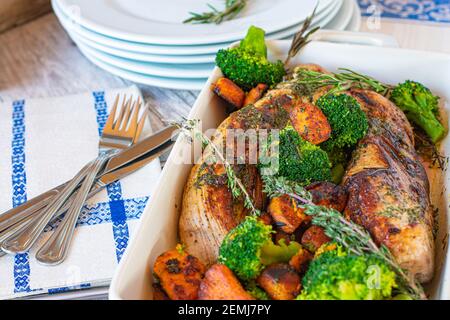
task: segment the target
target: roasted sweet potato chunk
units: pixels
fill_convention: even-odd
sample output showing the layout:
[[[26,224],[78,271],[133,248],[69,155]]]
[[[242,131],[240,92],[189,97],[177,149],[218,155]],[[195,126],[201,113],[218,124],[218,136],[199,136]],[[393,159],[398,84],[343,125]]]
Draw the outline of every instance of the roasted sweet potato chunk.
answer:
[[[239,86],[229,79],[225,78],[220,78],[216,83],[212,85],[212,90],[220,97],[225,100],[236,108],[239,109],[243,107],[245,98],[246,98],[245,93]]]
[[[262,212],[260,216],[259,215],[259,220],[265,224],[267,225],[271,225],[273,224],[273,220],[271,216],[268,212]]]
[[[200,260],[184,251],[179,246],[177,249],[166,252],[157,258],[154,265],[154,273],[157,277],[162,288],[167,295],[172,300],[195,300],[198,296],[198,292],[201,280],[205,272],[205,267]]]
[[[257,282],[261,288],[263,288],[272,299],[277,300],[291,300],[297,297],[300,292],[301,286],[301,281],[300,277],[290,265],[281,263],[271,265],[265,269],[257,279]]]
[[[160,284],[155,283],[152,285],[153,289],[153,300],[170,300],[170,299],[167,295],[162,288]]]
[[[251,89],[246,95],[246,97],[243,105],[245,106],[256,103],[259,99],[261,99],[264,94],[267,90],[268,89],[268,85],[264,84],[258,84],[255,88]]]
[[[206,272],[205,276],[200,285],[199,295],[198,296],[199,300],[254,300],[254,298],[246,291],[230,269],[222,264],[215,264]]]
[[[344,188],[338,185],[328,182],[318,182],[310,185],[306,188],[311,194],[313,197],[313,202],[317,205],[319,205],[334,209],[340,212],[343,212],[345,208],[347,203],[348,195]]]
[[[301,240],[301,244],[310,251],[314,252],[324,244],[330,242],[331,240],[325,233],[324,229],[318,226],[311,226],[311,227],[307,229],[303,235]]]
[[[292,198],[287,195],[272,198],[268,207],[268,211],[274,220],[277,227],[283,231],[289,234],[293,233],[300,225],[301,223],[306,221],[310,221],[310,217],[307,216],[302,208],[300,208],[295,199]]]
[[[279,228],[275,228],[277,229],[272,238],[274,243],[277,244],[282,240],[284,240],[286,245],[289,245],[291,241],[295,240],[294,236],[283,231]]]
[[[300,103],[290,111],[290,118],[293,126],[302,138],[308,141],[313,144],[317,145],[329,139],[331,134],[331,128],[326,117],[320,109],[316,106],[312,104],[308,103]]]
[[[313,258],[313,256],[309,251],[304,248],[301,248],[296,255],[293,256],[289,262],[289,265],[294,268],[297,272],[301,274],[305,273],[308,267],[309,263]]]

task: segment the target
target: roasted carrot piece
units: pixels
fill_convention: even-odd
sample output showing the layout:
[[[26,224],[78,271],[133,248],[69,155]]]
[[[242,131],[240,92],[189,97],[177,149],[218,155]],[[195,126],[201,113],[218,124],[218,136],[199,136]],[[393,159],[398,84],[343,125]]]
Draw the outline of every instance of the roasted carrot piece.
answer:
[[[265,224],[268,225],[272,225],[273,221],[273,220],[270,214],[266,212],[262,212],[260,216],[259,215],[259,220]]]
[[[306,272],[307,269],[310,261],[313,259],[313,255],[307,250],[305,248],[301,248],[297,253],[297,254],[293,256],[289,262],[289,265],[293,267],[297,272],[301,274],[305,272]]]
[[[245,92],[237,85],[229,79],[225,78],[219,78],[216,83],[212,85],[212,90],[220,97],[225,100],[236,108],[239,109],[243,107],[245,98]]]
[[[268,211],[271,215],[274,220],[278,228],[285,232],[289,234],[293,233],[303,222],[312,220],[311,218],[305,214],[303,209],[299,207],[295,199],[292,198],[287,195],[272,198],[268,207]]]
[[[317,182],[305,187],[312,194],[313,202],[317,205],[323,206],[334,209],[340,212],[343,212],[346,206],[348,198],[348,194],[347,193],[342,186],[336,185],[330,182]]]
[[[177,246],[177,250],[172,250],[164,253],[157,258],[155,262],[153,271],[159,281],[159,283],[164,291],[171,300],[195,300],[198,296],[198,292],[201,280],[205,272],[205,267],[200,260],[184,251],[181,246]]]
[[[268,89],[268,85],[264,84],[258,84],[255,88],[251,89],[246,95],[245,100],[243,105],[246,106],[253,104],[262,98],[262,97],[267,90]]]
[[[290,112],[290,119],[294,128],[299,134],[302,138],[308,141],[313,144],[317,145],[329,139],[331,134],[331,127],[326,117],[320,109],[316,106],[312,104],[302,102],[293,107]]]
[[[301,281],[300,277],[290,265],[281,263],[271,265],[265,269],[257,279],[258,285],[265,290],[270,297],[275,300],[291,300],[297,297],[300,292],[301,286]]]
[[[254,300],[254,298],[246,291],[230,269],[222,264],[215,264],[206,272],[205,276],[200,285],[199,296],[198,295],[199,300]]]
[[[307,229],[303,235],[301,240],[301,244],[310,251],[314,252],[324,244],[330,242],[331,240],[325,233],[324,229],[318,226],[311,226],[311,227]]]
[[[153,289],[153,300],[170,300],[170,299],[167,295],[162,288],[160,284],[155,283],[152,285]]]

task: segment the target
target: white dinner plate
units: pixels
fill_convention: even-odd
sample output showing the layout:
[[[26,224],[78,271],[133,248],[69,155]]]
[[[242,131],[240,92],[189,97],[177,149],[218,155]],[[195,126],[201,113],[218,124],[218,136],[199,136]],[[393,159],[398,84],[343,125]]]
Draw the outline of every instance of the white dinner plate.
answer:
[[[346,30],[351,31],[358,31],[360,30],[362,21],[361,10],[357,1],[354,1],[354,4],[353,17],[350,22],[346,29]]]
[[[108,36],[130,41],[155,44],[174,45],[182,45],[205,44],[235,41],[244,37],[249,26],[256,25],[270,33],[284,29],[300,23],[311,13],[316,5],[317,0],[267,0],[249,1],[241,14],[237,18],[218,24],[184,24],[183,21],[189,16],[189,12],[203,12],[208,9],[207,4],[210,3],[219,8],[224,5],[222,0],[171,0],[159,1],[137,0],[58,0],[61,10],[76,22],[89,29]],[[332,4],[336,0],[321,0],[319,3],[318,12],[322,11]]]
[[[116,50],[131,52],[134,54],[140,53],[144,54],[157,55],[152,62],[160,62],[173,63],[174,58],[167,58],[171,61],[161,61],[165,58],[157,57],[162,55],[166,56],[171,55],[182,56],[186,59],[179,63],[194,63],[195,59],[187,56],[214,54],[220,49],[229,46],[229,42],[205,45],[179,46],[155,45],[126,41],[106,36],[95,32],[75,23],[63,13],[58,4],[58,0],[52,0],[54,11],[60,21],[66,29],[76,33],[79,37],[96,43],[97,46],[104,46],[111,51],[102,50],[113,55]],[[343,0],[335,0],[330,6],[318,14],[316,18],[316,23],[320,23],[323,18],[331,15],[333,11]],[[268,39],[275,39],[284,38],[293,34],[297,31],[299,26],[295,26],[287,29],[290,31],[283,30],[279,33],[267,34]],[[206,60],[197,60],[195,63],[201,63]],[[136,54],[134,57],[128,56],[128,58],[135,58]]]
[[[115,75],[127,80],[142,84],[158,87],[170,89],[189,90],[199,90],[203,87],[206,80],[204,79],[181,79],[169,78],[145,75],[140,73],[125,70],[104,62],[98,59],[91,55],[87,52],[84,52],[80,49],[85,56],[94,64],[108,72]]]
[[[76,28],[71,29],[63,19],[61,22],[66,29],[72,39],[76,42],[94,49],[108,54],[117,57],[143,62],[159,63],[182,64],[190,64],[213,63],[215,59],[215,54],[179,56],[146,54],[142,53],[119,49],[107,46],[79,35]],[[330,6],[330,9],[325,10],[320,14],[325,18],[319,17],[318,18],[319,23],[315,23],[323,27],[329,28],[327,23],[335,17],[343,6],[341,8],[342,1],[335,1],[336,5]],[[289,37],[299,30],[300,26],[297,26],[289,31],[281,31],[278,36],[280,38]],[[337,26],[334,30],[344,30],[345,26]],[[231,44],[225,43],[224,48]],[[158,75],[167,76],[166,74],[156,74]],[[353,0],[343,0],[346,1],[355,1]]]
[[[137,61],[118,57],[91,48],[81,43],[77,43],[78,46],[83,53],[87,53],[91,56],[101,61],[115,66],[122,69],[147,75],[170,78],[182,79],[189,78],[206,80],[211,72],[215,68],[215,63],[203,64],[188,64],[184,65],[180,64],[159,64],[148,62]]]
[[[339,12],[332,21],[330,21],[326,27],[327,29],[340,30],[346,30],[346,29],[353,17],[354,10],[356,2],[356,0],[344,0],[341,8]]]

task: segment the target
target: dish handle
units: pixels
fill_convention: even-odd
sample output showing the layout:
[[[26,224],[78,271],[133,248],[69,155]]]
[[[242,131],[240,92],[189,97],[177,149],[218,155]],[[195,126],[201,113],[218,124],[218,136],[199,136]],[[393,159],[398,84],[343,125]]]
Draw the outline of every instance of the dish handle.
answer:
[[[399,45],[396,39],[392,36],[385,34],[377,33],[355,32],[343,31],[325,30],[321,30],[312,36],[312,41],[319,41],[339,43],[343,43],[361,45],[375,46],[380,47],[389,47],[398,48]]]

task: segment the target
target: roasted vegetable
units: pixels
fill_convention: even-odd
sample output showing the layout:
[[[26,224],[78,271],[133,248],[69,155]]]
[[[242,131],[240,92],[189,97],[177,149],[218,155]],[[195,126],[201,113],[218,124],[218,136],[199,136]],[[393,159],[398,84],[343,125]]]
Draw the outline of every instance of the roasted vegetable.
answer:
[[[311,217],[305,214],[304,210],[298,202],[293,198],[287,195],[283,195],[281,196],[272,198],[267,209],[275,222],[276,226],[285,233],[290,234],[294,233],[297,228],[302,224],[310,221]],[[344,210],[347,202],[347,192],[341,187],[329,182],[316,182],[306,187],[313,197],[313,201],[315,204],[335,209],[341,212]]]
[[[249,280],[245,286],[245,290],[246,289],[248,293],[258,300],[270,300],[270,298],[268,294],[260,287],[258,285],[256,282],[256,280],[251,280],[250,282]]]
[[[316,250],[320,248],[322,245],[327,243],[331,241],[331,240],[325,233],[324,229],[318,226],[310,226],[304,233],[301,240],[301,244],[310,251],[312,252],[316,252]]]
[[[249,294],[243,287],[231,270],[222,264],[215,264],[206,272],[205,276],[200,285],[200,289],[198,295],[199,300],[254,300],[254,297]]]
[[[234,108],[239,109],[244,105],[245,96],[245,92],[238,86],[234,82],[229,79],[221,77],[217,81],[217,82],[212,85],[212,90],[220,97],[232,105]]]
[[[314,204],[325,207],[334,209],[340,212],[343,212],[345,208],[347,203],[348,195],[346,191],[342,186],[334,184],[330,182],[317,182],[305,187],[310,192],[312,196],[312,200]]]
[[[446,135],[446,130],[438,119],[439,112],[439,108],[438,104],[439,98],[433,94],[430,90],[420,83],[409,80],[396,86],[392,92],[390,98],[402,111],[404,111],[408,119],[416,124],[424,130],[434,143],[442,139]]]
[[[177,245],[177,249],[166,252],[158,257],[155,262],[153,271],[162,288],[171,300],[193,300],[197,299],[200,282],[205,272],[205,266],[195,257],[184,251],[181,245]]]
[[[260,99],[262,98],[264,94],[267,90],[268,89],[268,85],[264,84],[260,83],[262,84],[259,84],[255,87],[250,90],[246,95],[245,100],[243,105],[245,106],[250,105],[255,103]]]
[[[278,245],[274,244],[271,238],[273,231],[271,226],[266,225],[257,218],[249,215],[240,225],[230,231],[223,241],[219,251],[218,262],[223,264],[230,268],[240,279],[245,280],[255,279],[267,265],[278,262],[288,262],[291,258],[300,249],[300,245],[296,242],[292,242],[288,245],[281,241]]]
[[[324,143],[325,148],[329,151],[342,148],[355,146],[359,140],[363,138],[367,134],[368,128],[368,122],[366,114],[362,110],[357,100],[350,96],[345,94],[326,94],[319,99],[316,104],[323,112],[327,118],[332,130],[330,139]]]
[[[154,283],[152,284],[153,290],[153,300],[170,300],[170,299],[167,295],[162,288],[160,284],[156,283]]]
[[[293,256],[289,262],[289,265],[293,267],[297,272],[301,274],[305,273],[308,267],[310,262],[313,259],[313,255],[307,250],[302,247],[297,253],[297,254]]]
[[[277,300],[292,300],[297,297],[300,291],[301,287],[301,281],[300,277],[290,265],[283,263],[279,263],[268,266],[261,274],[258,278],[257,282],[261,288],[263,288],[272,299]]]
[[[397,287],[395,273],[385,263],[375,256],[371,255],[365,255],[359,256],[343,253],[339,250],[332,250],[324,253],[312,261],[305,275],[302,280],[303,289],[297,299],[304,300],[377,300],[388,299],[392,297],[393,290]]]
[[[278,228],[287,233],[291,234],[304,222],[312,220],[309,216],[304,213],[304,209],[300,207],[296,200],[292,198],[287,195],[284,195],[279,197],[275,197],[271,199],[267,210],[270,214],[275,222]]]
[[[302,103],[302,104],[293,109],[290,114],[290,117],[292,125],[302,138],[307,141],[315,145],[317,145],[329,139],[331,134],[331,128],[329,123],[323,112],[316,106],[310,103]]]
[[[287,127],[280,132],[279,159],[279,175],[284,177],[289,180],[298,182],[307,185],[313,182],[320,181],[329,181],[331,178],[331,165],[327,153],[316,146],[302,139],[293,127]]]
[[[278,61],[274,63],[267,60],[267,50],[265,42],[265,31],[259,28],[251,26],[248,31],[247,36],[241,42],[239,46],[234,48],[219,50],[216,56],[216,63],[224,75],[245,90],[249,90],[261,83],[271,86],[281,81],[286,73],[282,62]]]
[[[322,147],[327,153],[329,158],[332,165],[331,174],[332,178],[332,182],[336,184],[340,184],[344,175],[345,175],[345,170],[347,166],[352,152],[351,148],[336,148],[332,146],[327,146],[332,148],[329,151],[327,148],[326,142]]]

